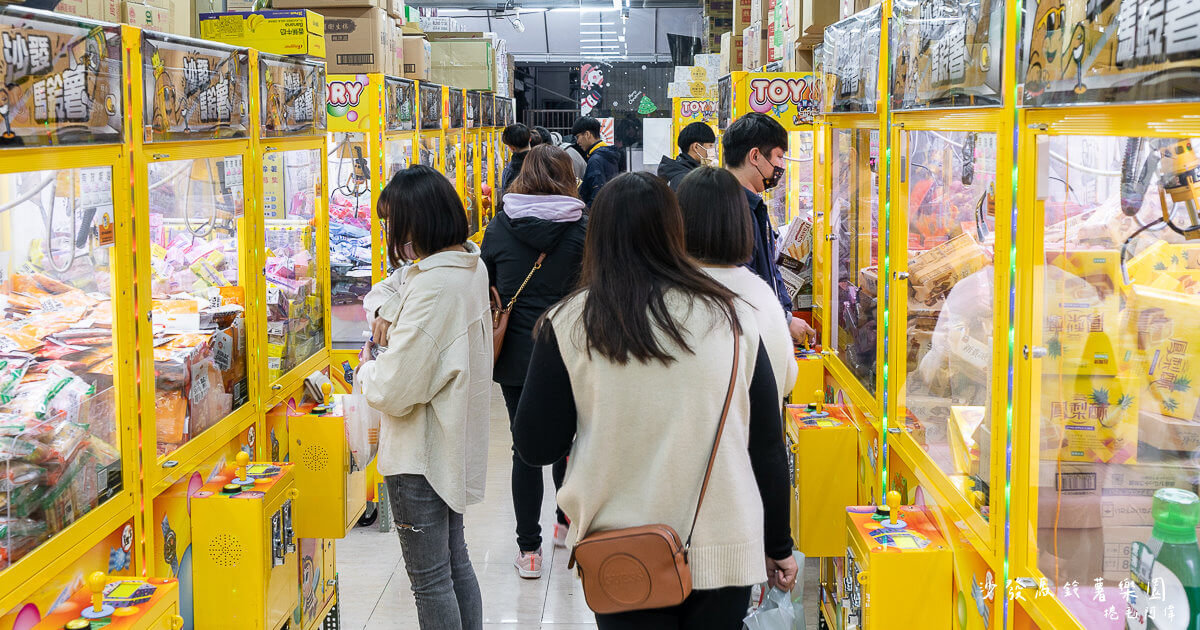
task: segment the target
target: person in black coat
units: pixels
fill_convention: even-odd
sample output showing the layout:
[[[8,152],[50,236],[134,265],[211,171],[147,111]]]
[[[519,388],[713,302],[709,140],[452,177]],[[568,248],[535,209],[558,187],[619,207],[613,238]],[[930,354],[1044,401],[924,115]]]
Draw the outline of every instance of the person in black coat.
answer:
[[[531,131],[523,124],[518,123],[507,126],[503,131],[501,138],[506,147],[511,151],[512,155],[509,163],[505,168],[502,174],[501,185],[501,194],[506,190],[519,174],[524,160],[530,148],[531,138]]]
[[[572,133],[575,137],[575,144],[586,152],[587,165],[579,190],[579,196],[585,204],[590,204],[599,190],[609,181],[625,170],[624,153],[601,141],[601,125],[597,119],[585,116],[577,119],[572,128]]]
[[[711,127],[704,122],[695,122],[684,127],[676,140],[681,153],[674,159],[664,156],[660,159],[657,174],[666,181],[673,191],[677,191],[679,183],[688,173],[702,165],[716,163],[715,146],[716,137]]]
[[[510,313],[506,334],[493,371],[493,380],[500,384],[511,423],[521,396],[533,347],[533,327],[544,312],[576,288],[580,274],[587,221],[584,204],[576,195],[576,180],[570,159],[563,150],[547,143],[529,150],[520,173],[503,197],[503,208],[489,224],[483,239],[481,255],[502,304],[506,306],[517,296]],[[513,451],[512,493],[517,525],[518,554],[514,564],[522,577],[535,578],[541,575],[541,529],[539,521],[544,490],[541,467],[528,465]],[[555,544],[564,545],[568,522],[562,512],[558,510],[554,534]],[[556,488],[561,485],[566,469],[565,459],[551,467]],[[539,269],[533,269],[540,254],[546,254]]]

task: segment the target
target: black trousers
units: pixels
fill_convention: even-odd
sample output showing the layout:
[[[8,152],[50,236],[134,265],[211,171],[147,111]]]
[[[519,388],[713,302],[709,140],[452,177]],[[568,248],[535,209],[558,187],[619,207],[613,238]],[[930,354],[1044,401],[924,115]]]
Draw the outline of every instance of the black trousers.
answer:
[[[674,607],[604,615],[596,614],[598,630],[740,630],[749,605],[751,586],[693,591],[683,603]]]
[[[524,552],[536,551],[542,546],[541,528],[539,520],[544,492],[543,474],[541,466],[530,466],[521,459],[514,448],[511,481],[511,489],[516,520],[516,529],[518,548]],[[502,391],[509,416],[511,429],[523,386],[501,385]],[[561,487],[566,469],[566,457],[552,464],[552,477],[556,491]],[[558,523],[566,525],[568,521],[561,509],[556,509]]]

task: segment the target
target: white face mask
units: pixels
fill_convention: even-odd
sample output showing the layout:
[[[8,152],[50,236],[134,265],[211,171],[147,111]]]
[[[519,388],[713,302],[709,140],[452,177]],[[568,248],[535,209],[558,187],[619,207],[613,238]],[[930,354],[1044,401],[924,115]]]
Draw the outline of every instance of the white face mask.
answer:
[[[694,156],[701,164],[710,165],[715,164],[717,159],[715,147],[708,148],[701,145],[699,147],[699,156]]]

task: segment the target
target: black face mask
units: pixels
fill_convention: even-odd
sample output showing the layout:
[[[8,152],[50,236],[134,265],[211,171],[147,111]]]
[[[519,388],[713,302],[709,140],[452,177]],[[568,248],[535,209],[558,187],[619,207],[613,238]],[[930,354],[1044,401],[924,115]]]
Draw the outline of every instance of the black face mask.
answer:
[[[763,176],[764,191],[769,190],[777,186],[784,175],[786,170],[782,167],[771,164],[773,170],[770,176]],[[755,166],[761,177],[762,173],[756,164]]]

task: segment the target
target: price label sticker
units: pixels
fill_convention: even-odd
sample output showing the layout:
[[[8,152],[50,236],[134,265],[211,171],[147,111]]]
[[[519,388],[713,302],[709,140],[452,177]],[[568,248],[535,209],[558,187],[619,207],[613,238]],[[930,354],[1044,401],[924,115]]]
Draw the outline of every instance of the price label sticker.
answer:
[[[214,361],[219,369],[223,371],[229,370],[232,365],[232,358],[234,346],[233,338],[229,335],[223,332],[218,331],[213,337]]]
[[[208,394],[211,387],[207,369],[201,365],[193,374],[190,394],[190,398],[193,403],[200,403]]]

